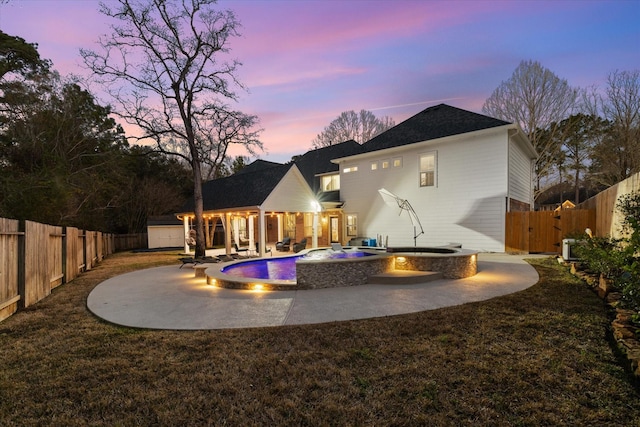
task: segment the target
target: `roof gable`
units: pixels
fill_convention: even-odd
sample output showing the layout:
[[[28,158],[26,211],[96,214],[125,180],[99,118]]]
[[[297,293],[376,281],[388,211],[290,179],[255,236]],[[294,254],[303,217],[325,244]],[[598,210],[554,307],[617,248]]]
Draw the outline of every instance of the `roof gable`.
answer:
[[[508,122],[457,108],[444,104],[440,104],[424,110],[366,142],[362,147],[362,152],[370,152],[419,142],[501,126],[511,124]]]

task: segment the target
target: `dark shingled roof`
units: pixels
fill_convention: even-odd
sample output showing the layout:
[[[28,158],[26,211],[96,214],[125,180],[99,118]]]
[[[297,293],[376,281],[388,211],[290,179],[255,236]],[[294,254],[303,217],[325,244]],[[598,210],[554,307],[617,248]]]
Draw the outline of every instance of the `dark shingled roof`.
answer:
[[[181,220],[177,219],[175,215],[162,215],[158,216],[149,216],[147,220],[147,226],[156,226],[177,225],[181,225],[183,224]]]
[[[508,122],[471,112],[444,104],[440,104],[426,109],[368,141],[362,146],[363,152],[370,152],[410,144],[470,132],[501,126],[509,124]]]
[[[277,166],[282,166],[282,164],[264,160],[257,159],[234,174],[235,175],[260,171],[266,169]]]
[[[289,170],[293,164],[275,165],[264,168],[259,167],[252,172],[237,173],[231,176],[209,181],[203,184],[203,207],[205,211],[209,211],[261,205]],[[192,197],[183,207],[182,212],[194,212],[194,201]],[[247,168],[252,167],[248,164]]]
[[[305,179],[315,193],[318,189],[318,180],[315,175],[339,171],[339,165],[332,163],[331,160],[360,153],[363,147],[354,140],[349,140],[344,142],[321,148],[309,151],[297,159],[295,163]]]

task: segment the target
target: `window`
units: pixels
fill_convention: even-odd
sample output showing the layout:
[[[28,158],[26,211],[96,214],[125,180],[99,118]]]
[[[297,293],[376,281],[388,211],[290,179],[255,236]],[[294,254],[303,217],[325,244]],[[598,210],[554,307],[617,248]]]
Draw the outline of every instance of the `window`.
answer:
[[[436,153],[428,153],[420,156],[419,167],[420,167],[419,180],[420,187],[424,187],[435,186],[436,170]]]
[[[352,166],[350,167],[346,167],[343,169],[343,173],[348,173],[355,172],[359,169],[358,168],[357,166]]]
[[[373,171],[378,169],[378,162],[372,162],[371,165],[371,170]]]
[[[384,160],[380,163],[382,164],[382,169],[388,169],[390,164],[389,160]]]
[[[398,167],[402,167],[402,158],[400,157],[392,159],[394,160],[392,164],[394,168]]]
[[[333,175],[326,175],[321,177],[321,190],[324,192],[339,190],[340,188],[340,177],[338,173]]]
[[[357,216],[355,215],[347,215],[347,219],[346,223],[347,229],[347,235],[350,236],[357,236]]]

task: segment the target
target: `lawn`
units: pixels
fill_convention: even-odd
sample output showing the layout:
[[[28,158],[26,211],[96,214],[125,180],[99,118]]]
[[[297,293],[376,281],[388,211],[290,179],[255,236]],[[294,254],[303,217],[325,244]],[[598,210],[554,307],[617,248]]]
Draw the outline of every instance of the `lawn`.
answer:
[[[540,274],[540,282],[525,291],[483,302],[400,316],[315,325],[212,331],[165,331],[133,329],[107,324],[86,310],[86,297],[96,285],[107,278],[134,269],[177,262],[177,254],[115,254],[73,282],[57,288],[50,297],[0,323],[0,424],[4,426],[55,425],[65,426],[200,425],[417,425],[530,426],[551,425],[624,426],[640,425],[640,395],[608,343],[608,313],[601,300],[553,260],[537,259],[531,261]]]

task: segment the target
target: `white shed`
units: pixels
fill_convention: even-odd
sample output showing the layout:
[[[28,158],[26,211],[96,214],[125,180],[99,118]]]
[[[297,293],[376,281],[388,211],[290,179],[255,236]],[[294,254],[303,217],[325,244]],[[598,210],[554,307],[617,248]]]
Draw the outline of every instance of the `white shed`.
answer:
[[[149,217],[147,222],[148,244],[148,249],[161,248],[182,248],[184,245],[185,237],[182,222],[174,215],[166,215],[162,216],[157,216]]]

